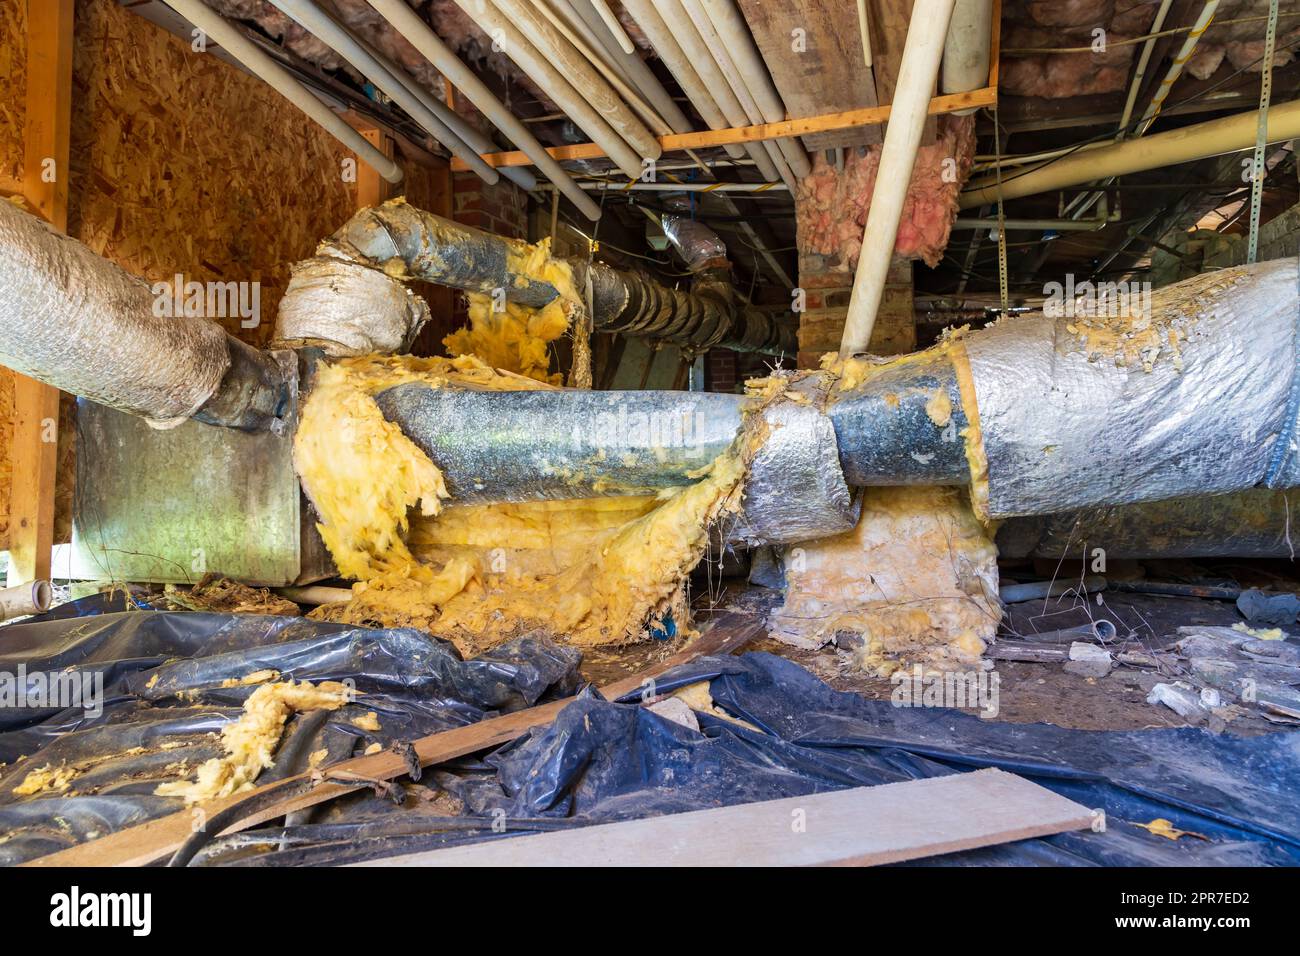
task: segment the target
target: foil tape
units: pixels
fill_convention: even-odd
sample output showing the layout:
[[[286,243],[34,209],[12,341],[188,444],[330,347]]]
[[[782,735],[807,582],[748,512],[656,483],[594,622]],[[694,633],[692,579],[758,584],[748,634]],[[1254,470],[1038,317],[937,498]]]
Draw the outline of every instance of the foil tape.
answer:
[[[989,517],[1000,518],[1243,490],[1262,482],[1285,424],[1293,373],[1297,310],[1296,261],[1291,259],[1209,273],[1155,292],[1147,320],[1178,337],[1147,356],[1150,366],[1118,367],[1112,355],[1089,355],[1080,340],[1078,319],[1034,314],[1005,320],[965,338],[988,462]],[[1131,335],[1142,326],[1125,326]],[[1121,337],[1120,348],[1134,342]]]
[[[851,495],[840,466],[838,445],[833,424],[818,408],[785,400],[769,405],[764,411],[770,434],[752,462],[744,493],[742,513],[726,528],[725,541],[751,547],[768,544],[789,544],[847,532],[856,525],[861,501]]]

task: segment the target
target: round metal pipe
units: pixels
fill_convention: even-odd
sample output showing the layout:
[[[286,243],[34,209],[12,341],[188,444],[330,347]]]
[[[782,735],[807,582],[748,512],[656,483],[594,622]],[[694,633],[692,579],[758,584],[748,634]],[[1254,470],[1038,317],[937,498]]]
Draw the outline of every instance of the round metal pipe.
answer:
[[[1170,166],[1249,148],[1254,145],[1258,121],[1258,111],[1250,111],[1061,157],[1040,168],[1018,174],[1001,184],[1001,197],[1006,200],[1052,191],[1101,179]],[[1268,112],[1268,142],[1275,143],[1300,137],[1300,99],[1274,106]],[[997,201],[999,189],[995,178],[985,178],[969,186],[960,196],[959,208],[968,209]]]
[[[401,169],[331,110],[279,64],[250,41],[231,24],[200,0],[169,0],[169,5],[192,24],[222,47],[254,74],[291,102],[391,183],[401,183],[403,176]]]
[[[599,220],[601,213],[599,206],[579,188],[539,141],[527,129],[496,97],[481,79],[460,60],[432,30],[403,0],[370,0],[371,6],[428,60],[494,124],[527,155],[543,174],[591,221]]]
[[[375,399],[384,415],[431,458],[443,474],[452,497],[458,503],[484,503],[650,494],[698,481],[698,471],[726,450],[740,428],[743,396],[720,393],[649,391],[606,392],[586,390],[495,392],[432,388],[415,382],[381,392]]]
[[[340,56],[400,107],[434,138],[487,183],[494,184],[500,179],[497,171],[482,160],[479,154],[464,142],[437,116],[343,27],[337,23],[310,0],[270,0],[274,5]]]

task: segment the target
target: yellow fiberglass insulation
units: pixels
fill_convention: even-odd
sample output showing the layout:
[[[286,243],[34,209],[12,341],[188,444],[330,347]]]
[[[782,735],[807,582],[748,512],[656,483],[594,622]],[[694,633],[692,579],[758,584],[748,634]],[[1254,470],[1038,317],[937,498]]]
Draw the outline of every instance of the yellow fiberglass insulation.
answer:
[[[467,293],[469,325],[445,337],[444,345],[453,356],[475,356],[491,367],[516,373],[551,384],[560,384],[561,376],[550,374],[549,345],[568,331],[574,311],[582,301],[575,288],[570,266],[549,256],[549,238],[534,245],[515,243],[508,254],[507,267],[512,275],[550,283],[560,294],[543,308],[532,308],[480,293]]]
[[[920,665],[929,670],[977,669],[987,642],[993,638],[1000,618],[996,548],[960,488],[919,486],[864,488],[861,519],[853,532],[804,543],[785,553],[787,596],[770,621],[773,636],[804,646],[819,646],[846,632],[863,639],[854,663],[865,670],[885,676],[902,666]]]
[[[335,710],[351,701],[352,690],[345,685],[334,681],[316,684],[291,681],[262,685],[246,699],[241,717],[222,730],[224,756],[208,760],[199,766],[195,781],[184,780],[160,785],[155,791],[156,795],[184,797],[187,805],[230,795],[250,789],[263,769],[271,766],[287,720],[293,713],[320,709]]]
[[[454,641],[463,652],[473,654],[526,631],[540,627],[574,644],[622,643],[642,639],[648,625],[670,613],[679,627],[687,626],[686,576],[706,551],[709,525],[722,514],[738,511],[747,467],[761,440],[761,416],[754,416],[729,450],[700,471],[697,483],[653,497],[609,498],[562,502],[537,502],[442,509],[447,492],[440,472],[424,454],[379,413],[372,396],[402,381],[421,381],[428,385],[488,389],[547,388],[531,379],[499,372],[468,356],[451,360],[402,357],[347,359],[320,369],[316,386],[302,407],[294,454],[298,474],[321,519],[320,530],[343,575],[356,579],[351,600],[318,608],[312,616],[336,621],[386,626],[414,626]]]

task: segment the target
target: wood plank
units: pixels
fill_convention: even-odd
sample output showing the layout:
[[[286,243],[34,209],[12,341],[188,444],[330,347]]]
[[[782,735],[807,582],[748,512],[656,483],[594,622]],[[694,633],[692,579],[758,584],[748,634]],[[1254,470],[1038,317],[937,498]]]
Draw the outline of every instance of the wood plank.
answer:
[[[66,232],[70,162],[70,134],[74,11],[74,0],[50,0],[29,5],[27,22],[26,105],[24,140],[23,188],[28,203],[59,232]],[[13,427],[10,455],[12,470],[9,509],[9,586],[50,578],[57,463],[58,389],[15,373]]]
[[[246,792],[186,809],[23,864],[36,867],[75,866],[140,866],[158,862],[172,855],[193,832],[194,821],[211,815],[286,781],[307,779],[310,774],[300,774]],[[423,737],[411,742],[423,768],[506,743],[533,728],[550,723],[572,699],[565,699]],[[665,672],[702,656],[728,654],[742,646],[764,629],[761,621],[749,615],[728,613],[718,616],[712,628],[691,645],[642,672],[600,688],[602,695],[611,700],[634,692]],[[349,781],[391,780],[408,772],[405,761],[390,750],[349,759],[318,770],[328,778]],[[233,833],[351,792],[349,787],[325,781],[306,794],[274,804],[262,812],[245,818],[223,832]]]
[[[888,120],[891,108],[887,105],[777,122],[683,134],[671,134],[657,138],[664,152],[706,148],[736,143],[755,142],[793,136],[802,137],[812,133],[881,124]],[[963,93],[938,96],[931,99],[928,112],[933,116],[973,108],[993,106],[997,99],[996,90],[989,87]],[[547,148],[547,152],[558,161],[604,158],[605,152],[594,142]],[[522,152],[510,151],[482,155],[483,160],[494,167],[531,165],[531,160]],[[452,159],[452,170],[459,171],[469,168],[460,159]]]
[[[785,105],[788,118],[812,117],[821,113],[845,111],[873,107],[879,104],[871,68],[865,66],[860,33],[856,26],[856,10],[839,0],[785,0],[777,5],[766,0],[736,0]],[[880,130],[868,125],[806,135],[802,142],[809,151],[880,143]],[[796,49],[796,37],[802,41],[803,49]]]
[[[1022,777],[992,768],[938,777],[543,833],[368,861],[356,866],[875,866],[966,850],[1092,827],[1094,812]]]
[[[391,196],[391,184],[384,180],[374,168],[358,159],[357,163],[356,204],[357,210],[380,205]],[[389,159],[394,158],[394,143],[391,137],[376,127],[359,129],[360,134]]]
[[[893,104],[902,56],[911,19],[914,0],[869,0],[868,9],[871,14],[871,39],[873,51],[873,70],[878,103]],[[925,125],[921,141],[922,146],[933,144],[937,133],[937,123],[930,117]]]

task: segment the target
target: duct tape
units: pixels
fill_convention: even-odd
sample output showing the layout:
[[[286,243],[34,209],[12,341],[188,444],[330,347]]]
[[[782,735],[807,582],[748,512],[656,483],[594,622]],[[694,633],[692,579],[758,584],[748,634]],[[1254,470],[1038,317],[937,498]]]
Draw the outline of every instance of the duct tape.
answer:
[[[988,465],[990,518],[1060,512],[1085,507],[1231,492],[1255,486],[1264,478],[1274,446],[1286,425],[1287,401],[1294,371],[1293,347],[1296,331],[1296,260],[1289,259],[1209,273],[1156,291],[1141,315],[1121,320],[1037,314],[1003,320],[966,338]]]
[[[749,546],[793,543],[852,531],[859,515],[860,499],[852,496],[841,471],[836,433],[829,419],[818,408],[785,400],[769,405],[763,412],[771,432],[752,462],[745,487],[742,512],[723,534],[727,543]]]

